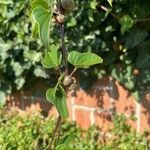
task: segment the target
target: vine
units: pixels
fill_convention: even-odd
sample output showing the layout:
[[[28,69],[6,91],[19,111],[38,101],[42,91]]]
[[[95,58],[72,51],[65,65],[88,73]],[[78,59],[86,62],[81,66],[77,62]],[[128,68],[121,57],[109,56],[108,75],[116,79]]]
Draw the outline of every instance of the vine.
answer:
[[[59,136],[60,134],[61,120],[69,117],[68,109],[66,99],[66,94],[69,89],[73,89],[75,86],[76,82],[74,77],[73,76],[74,72],[79,68],[87,68],[90,66],[98,64],[103,62],[103,60],[97,55],[91,52],[81,53],[77,51],[72,51],[68,54],[67,49],[65,43],[65,17],[66,17],[74,10],[75,6],[75,4],[73,0],[59,0],[55,1],[51,0],[52,1],[40,0],[34,0],[31,4],[30,15],[31,13],[34,34],[36,35],[38,34],[42,42],[45,47],[45,55],[42,61],[42,64],[45,68],[54,69],[60,73],[56,84],[54,87],[50,87],[46,92],[46,96],[47,100],[55,106],[59,114],[56,125],[53,131],[52,138],[49,145],[49,149],[55,149],[59,150],[59,149],[63,150],[67,147],[68,148],[67,144],[70,139],[74,139],[74,135],[71,135],[64,140],[60,140],[64,142],[60,142]],[[57,25],[58,29],[60,29],[60,43],[58,48],[54,43],[50,43],[49,37],[50,31],[50,27],[53,25]],[[74,66],[74,70],[70,73],[68,67],[68,63],[69,63]]]

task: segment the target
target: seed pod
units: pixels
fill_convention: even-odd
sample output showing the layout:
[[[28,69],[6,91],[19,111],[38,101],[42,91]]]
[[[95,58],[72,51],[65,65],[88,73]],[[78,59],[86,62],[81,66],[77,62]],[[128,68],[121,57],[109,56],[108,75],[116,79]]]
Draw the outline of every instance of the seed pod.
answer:
[[[65,23],[64,22],[64,18],[65,19],[64,15],[60,14],[56,16],[56,21],[61,24]]]
[[[75,6],[73,0],[61,0],[61,5],[63,9],[69,11],[73,10]]]
[[[64,86],[70,86],[73,82],[73,78],[72,77],[68,75],[69,76],[65,76],[63,83]]]
[[[134,69],[133,71],[133,75],[138,76],[140,73],[141,72],[137,69]]]

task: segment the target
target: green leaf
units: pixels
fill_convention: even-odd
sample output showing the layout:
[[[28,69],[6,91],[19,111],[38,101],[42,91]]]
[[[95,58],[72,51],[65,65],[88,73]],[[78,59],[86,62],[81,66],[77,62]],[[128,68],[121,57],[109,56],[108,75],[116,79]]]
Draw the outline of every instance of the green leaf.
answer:
[[[32,26],[32,37],[34,38],[38,37],[38,23],[36,22],[34,22]]]
[[[102,58],[97,55],[93,53],[88,52],[86,53],[82,53],[75,51],[73,51],[69,53],[68,57],[68,61],[73,65],[78,68],[84,68],[88,67],[92,65],[98,64],[103,62]]]
[[[67,105],[66,100],[66,94],[62,86],[61,85],[57,85],[60,83],[58,83],[54,88],[49,88],[46,92],[46,99],[53,104],[56,108],[61,117],[66,118],[69,116]]]
[[[77,149],[70,148],[69,145],[63,144],[61,144],[57,146],[56,149],[57,150],[75,150]]]
[[[139,102],[141,97],[140,94],[140,92],[138,91],[136,91],[132,93],[135,99],[135,100]]]
[[[132,90],[133,89],[135,85],[133,81],[130,80],[126,82],[125,85],[129,90]]]
[[[49,41],[49,35],[50,23],[52,16],[52,12],[53,11],[49,12],[44,8],[39,6],[35,8],[32,12],[33,17],[34,19],[38,24],[39,35],[41,40],[46,47],[48,47]]]
[[[0,92],[0,106],[4,105],[6,101],[6,97],[5,92],[1,91]]]
[[[107,0],[111,7],[112,7],[113,0]]]
[[[31,11],[37,7],[40,6],[46,9],[49,9],[49,6],[47,1],[43,0],[34,0],[31,4],[31,10],[29,11]]]
[[[123,34],[131,28],[134,24],[134,22],[132,18],[128,15],[124,15],[119,21],[119,22],[122,26],[121,27],[121,33]]]
[[[56,68],[61,64],[62,56],[62,55],[58,53],[58,49],[53,43],[46,52],[46,54],[43,60],[42,61],[42,65],[47,68]]]
[[[90,6],[92,9],[96,9],[97,3],[97,2],[98,1],[94,0],[90,2]]]
[[[148,32],[144,30],[138,30],[134,31],[127,35],[125,42],[126,48],[130,49],[135,47],[139,45],[142,41],[144,41],[147,36],[148,36]]]
[[[64,137],[64,141],[63,142],[64,144],[68,144],[75,140],[77,137],[76,135],[72,134],[73,135],[68,135]]]
[[[57,88],[57,87],[53,88],[49,88],[46,92],[46,99],[51,103],[54,105],[55,105],[55,96]]]
[[[57,110],[61,117],[66,118],[69,116],[67,105],[66,100],[66,94],[62,86],[60,84],[56,92],[55,103],[55,107],[56,105]]]

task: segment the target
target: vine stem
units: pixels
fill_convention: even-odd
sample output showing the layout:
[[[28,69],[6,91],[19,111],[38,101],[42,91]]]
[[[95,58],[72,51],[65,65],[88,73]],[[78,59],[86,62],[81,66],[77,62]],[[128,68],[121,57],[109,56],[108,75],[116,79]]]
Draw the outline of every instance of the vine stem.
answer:
[[[72,72],[71,72],[70,76],[72,76],[75,72],[77,69],[77,68],[76,66]]]
[[[68,75],[68,66],[67,55],[67,51],[65,43],[65,35],[64,28],[64,24],[59,24],[60,28],[60,44],[62,52],[63,58],[65,65],[65,74]],[[52,138],[50,142],[49,150],[52,150],[52,145],[55,139],[55,135],[57,134],[56,144],[59,140],[60,135],[61,123],[62,117],[59,115],[57,119],[57,121],[54,129],[52,134]],[[59,0],[57,0],[57,2],[59,10],[61,10],[61,1]],[[57,68],[60,73],[61,74],[62,74],[61,70],[59,69],[61,68]]]
[[[114,18],[119,19],[121,18],[117,15],[113,13],[106,7],[102,5],[100,5],[100,8],[105,11],[108,12],[110,12],[111,16],[112,15]],[[150,21],[150,18],[145,18],[143,19],[137,19],[133,20],[135,23],[140,22]]]
[[[109,9],[102,5],[100,5],[100,8],[105,11],[110,13],[113,17],[119,19],[120,17],[115,14],[111,12],[110,12],[111,11]]]
[[[65,65],[65,74],[68,75],[68,66],[67,55],[67,51],[65,43],[65,37],[64,28],[64,24],[60,24],[60,28],[61,38],[61,47],[64,61]]]
[[[50,143],[49,150],[52,150],[52,145],[55,138],[55,136],[58,130],[60,130],[61,120],[62,120],[61,116],[58,116],[57,122],[54,129],[52,134],[52,138]],[[57,138],[59,138],[59,133],[58,136]]]

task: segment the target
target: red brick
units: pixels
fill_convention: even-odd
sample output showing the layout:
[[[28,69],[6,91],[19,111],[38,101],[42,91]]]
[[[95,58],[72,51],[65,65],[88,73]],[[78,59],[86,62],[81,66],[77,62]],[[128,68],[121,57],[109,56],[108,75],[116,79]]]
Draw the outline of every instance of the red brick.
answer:
[[[148,92],[147,95],[146,93],[142,101],[141,106],[141,114],[140,119],[141,117],[141,122],[140,126],[141,128],[141,132],[146,131],[144,130],[148,130],[150,133],[150,100]]]
[[[86,111],[81,109],[76,109],[75,111],[76,121],[78,125],[82,128],[87,129],[89,128],[91,124],[90,123],[90,111]]]

